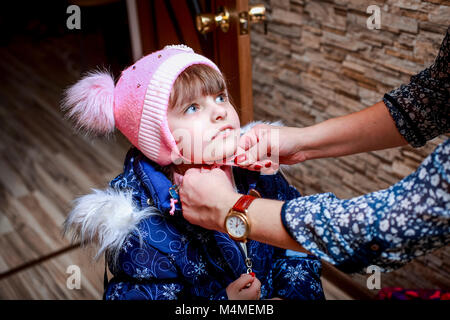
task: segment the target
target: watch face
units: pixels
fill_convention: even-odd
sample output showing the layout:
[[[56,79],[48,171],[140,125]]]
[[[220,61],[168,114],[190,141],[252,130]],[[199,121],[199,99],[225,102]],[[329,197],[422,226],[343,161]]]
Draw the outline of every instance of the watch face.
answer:
[[[227,218],[226,225],[227,231],[234,237],[239,238],[244,236],[246,231],[246,225],[244,221],[239,217],[235,216],[231,216]]]

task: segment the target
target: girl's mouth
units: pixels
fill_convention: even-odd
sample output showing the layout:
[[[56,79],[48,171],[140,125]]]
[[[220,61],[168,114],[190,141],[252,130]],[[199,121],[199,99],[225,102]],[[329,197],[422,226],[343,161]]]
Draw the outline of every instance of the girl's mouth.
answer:
[[[211,140],[213,140],[219,137],[221,137],[223,139],[227,138],[233,131],[233,128],[230,126],[226,126],[222,128],[213,136]]]

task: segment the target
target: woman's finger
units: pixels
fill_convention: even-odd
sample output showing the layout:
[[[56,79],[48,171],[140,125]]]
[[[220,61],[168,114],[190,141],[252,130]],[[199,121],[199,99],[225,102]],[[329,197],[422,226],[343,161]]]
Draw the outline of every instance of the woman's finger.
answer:
[[[253,171],[261,171],[264,167],[265,163],[267,163],[267,161],[255,161],[257,162],[247,163],[243,165],[239,164],[239,167],[245,168],[245,169]]]
[[[240,149],[241,148],[245,151],[257,144],[258,140],[254,130],[253,129],[251,130],[240,137],[238,145]]]
[[[203,173],[210,172],[211,170],[209,167],[203,166],[200,168],[200,172]]]
[[[235,282],[236,287],[240,290],[246,289],[247,287],[251,287],[251,284],[254,282],[255,278],[248,274],[242,274]]]
[[[261,134],[262,139],[257,143],[250,148],[245,151],[244,156],[238,155],[236,160],[236,164],[243,167],[248,166],[255,164],[256,166],[256,162],[265,160],[269,158],[271,154],[270,153],[270,147],[269,142],[267,138],[267,134]]]
[[[246,289],[250,291],[249,292],[253,293],[255,298],[258,299],[260,298],[261,288],[261,282],[255,276],[253,283],[252,281],[251,285]]]
[[[185,175],[194,174],[199,174],[197,173],[201,172],[200,168],[189,168],[185,173]]]
[[[256,150],[256,146],[251,149],[246,151],[245,153],[238,156],[236,157],[238,158],[235,162],[235,164],[241,167],[247,167],[256,164],[256,163],[259,159],[258,158],[258,151]]]
[[[260,171],[263,174],[268,175],[275,174],[279,169],[279,163],[275,162],[271,160],[266,160],[262,162],[261,163],[262,167]]]
[[[200,169],[196,168],[189,168],[185,173],[181,182],[180,189],[183,189],[184,187],[184,183],[185,181],[189,181],[191,176],[197,174],[201,172]]]

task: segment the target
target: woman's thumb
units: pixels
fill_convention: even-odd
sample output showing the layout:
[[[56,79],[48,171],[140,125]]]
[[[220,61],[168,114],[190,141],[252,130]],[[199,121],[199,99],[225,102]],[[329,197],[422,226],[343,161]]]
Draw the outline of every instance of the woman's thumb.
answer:
[[[252,147],[257,143],[257,138],[253,131],[251,129],[251,131],[241,136],[239,140],[239,147],[246,151]]]
[[[255,278],[248,274],[241,274],[240,279],[239,277],[236,281],[236,285],[240,290],[245,288],[251,284],[254,280]]]

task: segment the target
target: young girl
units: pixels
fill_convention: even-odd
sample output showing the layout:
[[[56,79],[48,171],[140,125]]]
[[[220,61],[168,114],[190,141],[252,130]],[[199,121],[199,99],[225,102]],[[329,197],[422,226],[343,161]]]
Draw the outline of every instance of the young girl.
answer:
[[[292,299],[324,299],[320,278],[321,261],[311,255],[287,256],[284,250],[251,240],[244,245],[233,240],[226,234],[208,230],[190,224],[183,218],[177,190],[183,174],[187,169],[217,160],[230,159],[236,152],[236,142],[240,129],[239,118],[227,95],[225,80],[214,63],[183,45],[166,47],[141,59],[123,71],[116,85],[109,74],[101,72],[90,73],[66,92],[63,108],[80,128],[95,134],[109,134],[117,127],[133,144],[126,156],[123,173],[110,182],[110,187],[104,191],[97,190],[76,200],[74,208],[65,222],[64,231],[72,230],[74,241],[79,239],[82,244],[96,243],[99,247],[97,258],[104,253],[110,270],[114,277],[109,282],[105,279],[104,299],[267,299],[271,298]],[[225,164],[223,168],[240,194],[253,193],[266,198],[289,200],[299,196],[298,192],[290,186],[281,174],[266,175]]]

